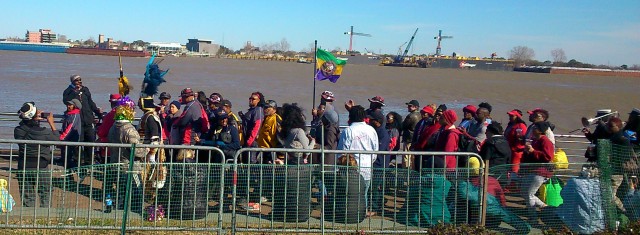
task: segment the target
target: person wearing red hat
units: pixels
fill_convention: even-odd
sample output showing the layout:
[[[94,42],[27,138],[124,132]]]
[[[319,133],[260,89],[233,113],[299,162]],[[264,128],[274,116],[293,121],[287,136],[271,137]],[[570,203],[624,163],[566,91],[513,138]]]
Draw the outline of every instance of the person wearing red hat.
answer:
[[[381,108],[386,105],[385,104],[384,102],[384,98],[380,96],[376,96],[369,99],[368,100],[370,103],[369,109],[366,110],[366,112],[367,116],[385,116],[384,110]],[[383,119],[382,126],[386,126],[386,119]],[[368,123],[368,117],[365,121]]]
[[[471,105],[468,105],[463,108],[463,113],[464,115],[462,120],[459,125],[459,127],[462,127],[466,129],[469,129],[469,127],[473,122],[476,115],[477,108],[475,106]]]
[[[522,111],[515,109],[508,112],[507,113],[509,117],[509,122],[504,132],[510,147],[511,151],[511,156],[512,172],[518,173],[520,167],[520,163],[524,152],[525,146],[525,134],[528,129],[525,123],[522,119]]]
[[[122,98],[120,94],[110,94],[109,100],[111,108],[110,112],[103,116],[102,122],[99,126],[97,130],[98,141],[102,143],[107,143],[108,141],[108,134],[115,121],[114,119],[116,110],[115,110],[118,105],[118,101]]]
[[[454,110],[449,109],[444,111],[441,118],[440,117],[439,122],[442,127],[440,131],[436,140],[435,147],[434,151],[453,152],[458,151],[458,143],[460,136],[462,133],[456,128],[454,124],[457,120],[457,115]],[[429,168],[440,168],[455,169],[457,166],[457,160],[455,155],[448,155],[444,156],[434,156],[428,159],[424,167]]]
[[[183,145],[194,145],[201,134],[208,132],[209,126],[208,117],[201,103],[196,100],[194,91],[190,88],[184,88],[181,93],[182,101],[185,107],[181,115],[171,126],[178,129],[180,134],[181,140],[177,142]]]

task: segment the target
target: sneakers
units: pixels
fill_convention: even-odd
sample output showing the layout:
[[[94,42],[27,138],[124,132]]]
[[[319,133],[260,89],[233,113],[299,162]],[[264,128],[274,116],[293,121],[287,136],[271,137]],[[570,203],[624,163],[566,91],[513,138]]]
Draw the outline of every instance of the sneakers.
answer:
[[[246,210],[247,211],[255,211],[260,210],[260,203],[256,203],[251,202],[241,205],[242,209]]]

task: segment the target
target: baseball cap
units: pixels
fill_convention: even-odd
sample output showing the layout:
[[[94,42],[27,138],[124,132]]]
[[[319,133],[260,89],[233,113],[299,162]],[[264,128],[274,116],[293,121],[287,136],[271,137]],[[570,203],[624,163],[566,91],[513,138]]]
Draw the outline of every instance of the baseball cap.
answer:
[[[416,100],[412,100],[408,102],[407,101],[406,105],[412,105],[418,107],[420,106],[418,101]]]
[[[159,99],[171,99],[171,95],[170,94],[166,92],[162,92],[161,94],[160,92]]]
[[[228,118],[228,113],[223,110],[225,109],[219,108],[217,109],[216,109],[214,113],[215,115],[216,120],[220,120],[223,119]]]
[[[192,89],[190,88],[186,88],[181,91],[181,96],[183,97],[194,96],[194,93]]]
[[[277,107],[277,102],[273,100],[267,100],[265,103],[264,107],[265,109],[268,108],[272,107],[275,108]]]
[[[640,109],[636,108],[635,108],[628,114],[633,115],[640,115]]]
[[[518,109],[514,109],[506,113],[509,115],[511,115],[516,116],[522,118],[522,111],[521,111]]]
[[[120,94],[110,94],[109,101],[111,102],[115,102],[119,101],[122,97]]]
[[[330,91],[324,91],[321,96],[324,99],[328,101],[330,101],[330,102],[335,100],[334,94]]]
[[[220,101],[220,103],[223,107],[224,106],[232,107],[232,103],[228,100],[225,99],[225,100]]]
[[[544,110],[540,108],[535,108],[535,109],[527,111],[527,113],[531,115],[531,114]]]
[[[428,106],[423,107],[421,111],[422,112],[427,113],[431,115],[434,115],[434,111],[435,112],[431,106],[427,105]]]
[[[385,105],[384,102],[384,98],[380,96],[377,96],[373,97],[367,100],[370,102],[375,103],[379,103],[384,106]]]
[[[373,112],[367,115],[368,118],[375,120],[381,123],[383,123],[385,118],[381,111],[378,110],[378,111]]]

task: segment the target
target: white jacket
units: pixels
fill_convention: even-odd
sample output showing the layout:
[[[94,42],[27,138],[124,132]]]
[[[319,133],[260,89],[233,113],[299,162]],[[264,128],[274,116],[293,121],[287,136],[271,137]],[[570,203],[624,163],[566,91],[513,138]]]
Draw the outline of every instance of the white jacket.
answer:
[[[379,148],[378,143],[378,137],[374,128],[363,122],[355,122],[341,132],[338,144],[338,150],[355,150],[378,151]],[[372,163],[377,156],[376,154],[355,154],[354,156],[359,166],[360,173],[365,180],[371,180],[371,171]]]

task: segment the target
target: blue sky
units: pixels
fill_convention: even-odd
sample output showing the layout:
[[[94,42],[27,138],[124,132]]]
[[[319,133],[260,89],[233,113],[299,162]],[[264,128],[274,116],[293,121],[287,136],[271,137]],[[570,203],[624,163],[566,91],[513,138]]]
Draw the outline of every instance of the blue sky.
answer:
[[[26,30],[49,28],[72,39],[85,39],[102,34],[115,39],[129,42],[139,39],[149,41],[186,43],[188,38],[198,38],[211,39],[233,49],[239,49],[247,41],[252,41],[254,45],[276,42],[286,37],[293,50],[305,50],[316,39],[322,48],[333,49],[338,47],[344,50],[349,47],[349,37],[343,34],[352,24],[357,32],[368,33],[373,37],[354,37],[354,49],[362,52],[366,48],[372,51],[395,54],[401,44],[409,40],[415,28],[419,28],[412,52],[418,54],[435,52],[436,42],[433,38],[441,28],[444,35],[451,35],[455,38],[443,41],[442,49],[443,55],[455,52],[459,55],[487,57],[494,51],[500,56],[506,56],[511,48],[522,45],[534,49],[537,60],[551,60],[550,50],[561,48],[565,51],[567,58],[595,64],[622,65],[640,64],[640,0],[604,1],[381,1],[126,1],[115,0],[103,1],[26,1],[3,1],[3,16],[0,22],[0,38],[15,36],[24,37]]]

